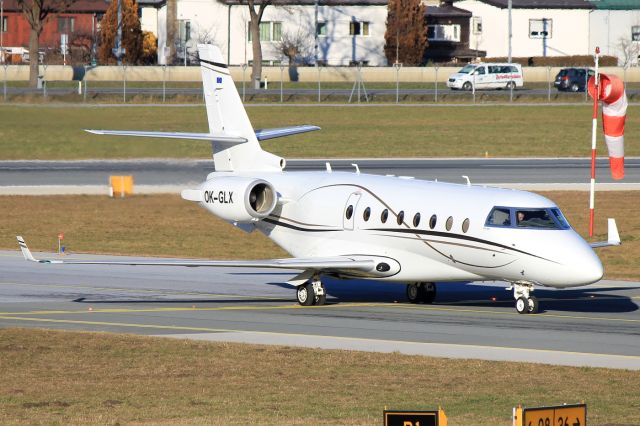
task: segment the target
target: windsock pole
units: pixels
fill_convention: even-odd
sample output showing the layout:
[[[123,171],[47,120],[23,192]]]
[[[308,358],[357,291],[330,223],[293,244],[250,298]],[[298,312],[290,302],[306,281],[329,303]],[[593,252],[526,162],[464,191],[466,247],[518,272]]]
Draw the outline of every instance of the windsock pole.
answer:
[[[592,143],[591,166],[590,195],[589,237],[593,237],[594,227],[595,194],[596,162],[596,142],[597,120],[598,111],[599,89],[599,77],[598,70],[600,49],[596,46],[595,53],[595,87],[593,99],[593,110],[592,133]]]

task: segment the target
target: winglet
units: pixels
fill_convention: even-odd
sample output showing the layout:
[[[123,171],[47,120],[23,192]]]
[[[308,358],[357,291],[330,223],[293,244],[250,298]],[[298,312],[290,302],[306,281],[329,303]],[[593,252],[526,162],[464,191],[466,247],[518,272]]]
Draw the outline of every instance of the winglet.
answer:
[[[608,243],[612,245],[621,245],[621,241],[620,238],[615,219],[613,218],[608,218]]]
[[[17,240],[25,260],[36,262],[38,262],[33,256],[30,251],[25,242],[22,236],[17,236]]]
[[[608,234],[607,241],[603,242],[597,242],[589,244],[593,248],[597,248],[613,246],[618,246],[622,244],[620,238],[615,219],[611,218],[608,218]]]

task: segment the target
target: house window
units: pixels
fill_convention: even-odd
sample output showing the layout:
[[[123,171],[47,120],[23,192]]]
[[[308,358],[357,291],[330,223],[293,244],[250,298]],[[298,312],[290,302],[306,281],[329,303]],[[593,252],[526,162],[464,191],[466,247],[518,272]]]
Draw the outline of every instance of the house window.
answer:
[[[317,25],[316,29],[316,33],[317,35],[322,37],[326,37],[327,33],[327,23],[325,22],[318,22]]]
[[[632,26],[631,29],[631,40],[634,41],[640,41],[640,25],[636,26]]]
[[[482,34],[482,18],[480,17],[474,17],[473,16],[472,21],[473,34],[478,35]]]
[[[454,24],[450,25],[431,25],[427,26],[427,36],[428,40],[433,41],[437,41],[460,42],[460,25]]]
[[[2,18],[1,29],[2,32],[7,32],[8,30],[8,18],[7,16],[3,16]]]
[[[542,18],[544,19],[529,19],[529,38],[552,38],[552,19]]]
[[[280,41],[282,38],[282,23],[280,22],[264,21],[260,23],[259,29],[260,37],[260,41]],[[250,27],[248,27],[248,41],[252,41]]]
[[[349,34],[353,36],[359,35],[360,36],[369,36],[369,22],[363,21],[361,22],[357,21],[353,21],[349,23],[350,25],[349,30]]]
[[[181,44],[183,45],[188,41],[191,39],[191,24],[189,20],[179,20],[179,36]]]
[[[74,32],[75,21],[75,17],[58,17],[58,32],[61,34],[69,34]]]

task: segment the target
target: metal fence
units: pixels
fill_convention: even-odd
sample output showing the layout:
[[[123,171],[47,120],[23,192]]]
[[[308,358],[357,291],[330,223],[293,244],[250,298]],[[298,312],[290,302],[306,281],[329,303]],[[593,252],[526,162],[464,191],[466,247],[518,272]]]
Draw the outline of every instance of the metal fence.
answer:
[[[446,85],[447,77],[456,69],[435,67],[410,68],[394,67],[381,68],[353,67],[325,67],[298,69],[298,81],[291,81],[291,70],[286,67],[265,67],[260,89],[253,88],[249,66],[240,66],[232,70],[238,90],[244,102],[272,103],[455,103],[522,102],[588,102],[588,95],[584,92],[575,93],[558,91],[553,84],[559,68],[546,67],[524,68],[524,88],[508,89],[500,90],[451,90]],[[203,100],[198,66],[177,70],[173,67],[153,67],[155,72],[150,74],[144,67],[100,67],[107,70],[100,75],[88,71],[84,79],[75,82],[60,72],[60,67],[48,73],[46,65],[42,67],[38,88],[29,88],[25,81],[17,80],[15,66],[2,65],[3,102],[23,101],[38,97],[50,100],[80,102],[163,103],[193,103]],[[628,95],[632,100],[640,91],[640,69],[612,68],[604,71],[618,75],[625,81]]]

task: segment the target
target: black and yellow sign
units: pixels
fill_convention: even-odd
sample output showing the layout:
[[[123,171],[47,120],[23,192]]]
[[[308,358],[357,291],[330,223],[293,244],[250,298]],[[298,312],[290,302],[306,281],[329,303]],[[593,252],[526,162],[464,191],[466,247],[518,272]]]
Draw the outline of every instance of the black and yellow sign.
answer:
[[[443,409],[432,411],[384,411],[384,426],[447,426],[447,419]]]
[[[521,426],[586,426],[586,404],[576,404],[574,405],[566,405],[545,407],[523,408],[516,408],[514,425]]]

